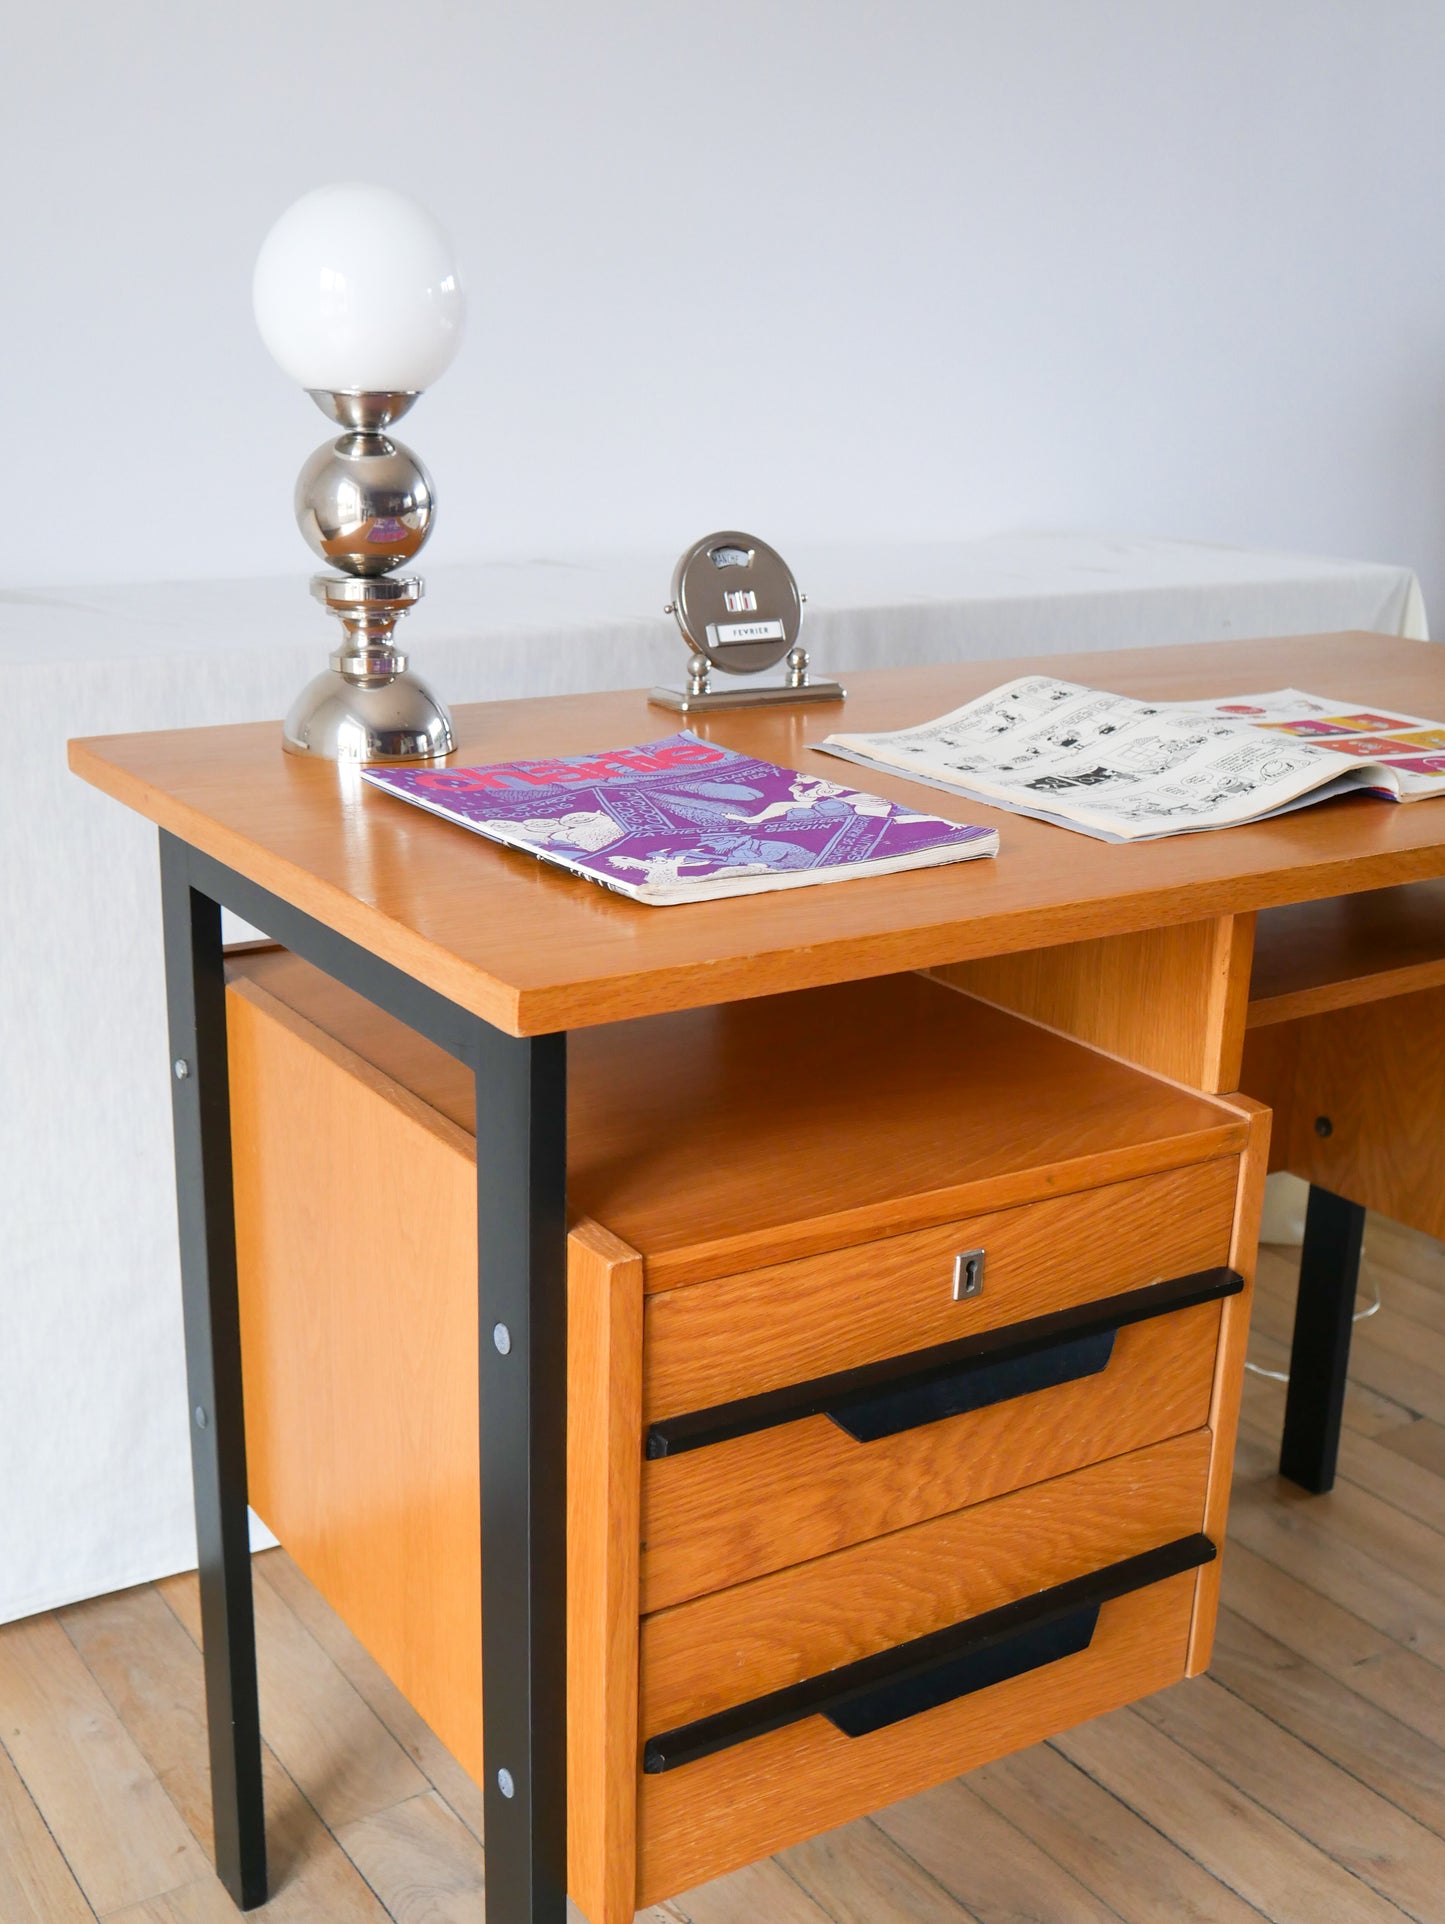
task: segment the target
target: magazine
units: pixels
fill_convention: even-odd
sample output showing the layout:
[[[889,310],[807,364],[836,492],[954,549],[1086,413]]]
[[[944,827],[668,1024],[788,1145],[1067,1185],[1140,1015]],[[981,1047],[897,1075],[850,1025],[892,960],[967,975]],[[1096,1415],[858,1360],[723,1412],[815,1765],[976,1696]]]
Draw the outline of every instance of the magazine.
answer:
[[[684,730],[663,740],[589,755],[461,768],[367,767],[365,781],[491,839],[533,854],[644,903],[666,905],[879,875],[992,856],[998,848],[995,830],[966,826],[721,747]]]
[[[1445,794],[1445,725],[1395,711],[1381,711],[1288,689],[1209,702],[1147,702],[1037,675],[1017,679],[930,722],[893,732],[831,735],[813,746],[823,752],[1110,841],[1134,841],[1255,822],[1355,790],[1405,802]]]

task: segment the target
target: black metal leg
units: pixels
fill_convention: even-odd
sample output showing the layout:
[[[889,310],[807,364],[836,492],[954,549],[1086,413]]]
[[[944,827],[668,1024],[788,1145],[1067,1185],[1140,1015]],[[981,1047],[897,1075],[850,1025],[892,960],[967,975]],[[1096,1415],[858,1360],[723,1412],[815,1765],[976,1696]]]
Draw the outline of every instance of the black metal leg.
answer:
[[[174,1084],[177,1170],[218,1870],[242,1909],[265,1902],[266,1874],[250,1567],[219,902],[471,1066],[476,1078],[480,1351],[479,1363],[487,1924],[563,1924],[566,1907],[566,1037],[512,1038],[345,937],[163,831],[160,838],[172,1055],[187,1068]]]
[[[566,1899],[566,1040],[561,1034],[520,1041],[479,1023],[476,1064],[482,1531],[483,1677],[487,1910],[489,1924],[563,1924]]]
[[[1366,1210],[1319,1186],[1310,1186],[1292,1348],[1279,1473],[1314,1493],[1327,1493],[1334,1483]]]
[[[162,837],[161,867],[180,1245],[211,1775],[216,1870],[239,1908],[249,1909],[266,1902],[267,1873],[247,1501],[247,1483],[233,1201],[224,979],[219,905],[192,887],[184,845]]]

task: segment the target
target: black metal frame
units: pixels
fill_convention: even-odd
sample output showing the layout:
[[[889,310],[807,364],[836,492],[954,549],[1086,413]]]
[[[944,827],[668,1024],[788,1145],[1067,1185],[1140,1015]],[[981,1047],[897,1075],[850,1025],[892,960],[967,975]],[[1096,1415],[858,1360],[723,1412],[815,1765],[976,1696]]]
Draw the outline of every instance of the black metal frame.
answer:
[[[1318,1185],[1310,1185],[1295,1315],[1279,1473],[1314,1494],[1328,1493],[1335,1479],[1366,1209]]]
[[[1225,1266],[1178,1277],[881,1361],[657,1421],[647,1430],[646,1456],[653,1461],[817,1415],[827,1415],[856,1440],[866,1441],[1094,1373],[1108,1366],[1113,1337],[1122,1327],[1238,1294],[1244,1287],[1243,1277]]]
[[[860,1736],[1087,1648],[1103,1604],[1214,1560],[1218,1550],[1207,1534],[1193,1533],[971,1618],[646,1739],[643,1770],[657,1775],[815,1715],[825,1716],[847,1736]]]
[[[476,1081],[483,1665],[487,1911],[490,1924],[563,1924],[566,1898],[566,1035],[514,1038],[164,830],[160,842],[182,1275],[217,1871],[241,1910],[266,1902],[267,1875],[249,1540],[220,908],[224,906],[468,1065]]]

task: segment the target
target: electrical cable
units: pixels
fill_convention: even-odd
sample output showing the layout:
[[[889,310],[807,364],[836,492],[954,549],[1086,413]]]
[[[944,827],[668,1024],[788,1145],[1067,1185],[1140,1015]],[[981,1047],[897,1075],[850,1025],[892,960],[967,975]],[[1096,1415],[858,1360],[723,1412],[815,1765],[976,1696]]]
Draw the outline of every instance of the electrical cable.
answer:
[[[1287,1384],[1290,1380],[1288,1371],[1275,1371],[1246,1359],[1244,1366],[1245,1370],[1262,1378]],[[1373,1300],[1362,1309],[1357,1308],[1352,1315],[1352,1324],[1365,1320],[1378,1312],[1381,1306],[1380,1284],[1377,1277],[1375,1283]]]

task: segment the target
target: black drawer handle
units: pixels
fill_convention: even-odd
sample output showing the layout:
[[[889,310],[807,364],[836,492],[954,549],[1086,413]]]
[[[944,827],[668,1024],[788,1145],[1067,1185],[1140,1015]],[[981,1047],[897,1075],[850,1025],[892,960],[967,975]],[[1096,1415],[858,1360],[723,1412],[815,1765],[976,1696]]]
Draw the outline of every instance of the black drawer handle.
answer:
[[[1207,1536],[1197,1532],[938,1631],[649,1738],[644,1747],[643,1770],[656,1775],[818,1714],[848,1737],[861,1736],[1088,1648],[1101,1607],[1112,1600],[1213,1561],[1217,1548]]]
[[[844,1399],[825,1413],[854,1440],[870,1442],[913,1428],[1102,1372],[1110,1361],[1118,1328],[1111,1327],[989,1362],[967,1363],[955,1370],[873,1394]]]
[[[646,1456],[656,1460],[823,1413],[864,1442],[1091,1374],[1107,1367],[1116,1331],[1135,1322],[1229,1297],[1244,1288],[1242,1277],[1224,1266],[1179,1277],[895,1358],[654,1422],[647,1432]]]

